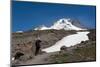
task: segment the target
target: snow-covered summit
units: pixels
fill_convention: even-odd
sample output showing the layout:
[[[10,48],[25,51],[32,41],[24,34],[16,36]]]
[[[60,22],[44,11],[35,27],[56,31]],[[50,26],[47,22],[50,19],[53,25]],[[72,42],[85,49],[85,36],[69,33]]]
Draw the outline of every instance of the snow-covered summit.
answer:
[[[49,27],[44,26],[44,25],[40,27],[35,28],[34,30],[47,30],[51,29],[62,30],[60,29],[69,30],[84,30],[84,29],[76,26],[71,23],[72,22],[70,18],[66,19],[67,18],[64,18],[60,19],[51,26]]]

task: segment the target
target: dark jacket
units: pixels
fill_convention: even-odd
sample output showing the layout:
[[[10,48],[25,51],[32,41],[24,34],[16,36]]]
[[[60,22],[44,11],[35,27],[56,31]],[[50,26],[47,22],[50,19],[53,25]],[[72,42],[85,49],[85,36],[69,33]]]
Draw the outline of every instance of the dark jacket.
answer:
[[[40,44],[41,40],[36,40],[35,44],[36,46],[36,48],[40,48]]]

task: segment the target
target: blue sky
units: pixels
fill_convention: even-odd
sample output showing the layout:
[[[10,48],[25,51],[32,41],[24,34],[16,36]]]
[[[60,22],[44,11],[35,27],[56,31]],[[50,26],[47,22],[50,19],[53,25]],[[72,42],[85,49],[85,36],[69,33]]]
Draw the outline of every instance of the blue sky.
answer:
[[[95,6],[85,6],[79,5],[63,4],[54,4],[46,3],[32,2],[28,2],[16,1],[12,1],[12,30],[13,32],[22,30],[23,31],[28,30],[32,28],[34,28],[40,25],[41,25],[45,24],[43,25],[49,26],[51,25],[58,20],[62,18],[69,18],[78,19],[81,23],[87,27],[91,28],[95,28],[96,19],[94,18],[96,17],[95,14]]]

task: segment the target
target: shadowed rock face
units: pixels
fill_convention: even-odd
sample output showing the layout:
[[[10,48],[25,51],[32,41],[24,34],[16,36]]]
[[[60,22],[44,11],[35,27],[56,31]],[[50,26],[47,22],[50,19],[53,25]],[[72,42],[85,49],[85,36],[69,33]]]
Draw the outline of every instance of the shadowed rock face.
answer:
[[[96,30],[94,28],[93,30],[91,29],[89,34],[88,35],[90,40],[95,41],[96,41]]]
[[[23,53],[19,52],[17,52],[14,57],[15,57],[15,60],[20,58],[20,57],[24,55]]]
[[[77,19],[73,19],[71,22],[72,24],[80,28],[86,29],[86,27],[80,23],[81,22]]]

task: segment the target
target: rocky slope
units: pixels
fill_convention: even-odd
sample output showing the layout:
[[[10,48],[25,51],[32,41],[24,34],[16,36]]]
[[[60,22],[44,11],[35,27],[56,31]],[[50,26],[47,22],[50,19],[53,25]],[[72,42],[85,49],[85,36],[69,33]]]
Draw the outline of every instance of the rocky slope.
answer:
[[[76,32],[77,31],[72,31],[58,30],[48,30],[40,31],[42,30],[38,30],[36,31],[26,32],[12,33],[12,61],[13,59],[14,56],[18,56],[19,54],[17,53],[24,54],[22,56],[17,59],[17,61],[13,61],[11,62],[15,64],[20,64],[20,61],[26,61],[32,59],[34,56],[36,46],[35,48],[35,42],[38,37],[40,38],[42,42],[41,43],[41,49],[46,48],[51,46],[64,37],[68,35],[75,34]],[[41,50],[40,53],[42,53]]]
[[[34,56],[35,48],[35,44],[34,44],[37,38],[40,37],[42,41],[41,44],[41,49],[49,47],[56,43],[56,42],[60,40],[64,37],[72,34],[74,34],[78,31],[70,30],[71,31],[62,30],[36,30],[36,31],[16,33],[12,33],[12,57],[16,55],[19,51],[22,55],[23,54],[20,58],[16,60],[12,60],[13,65],[21,65],[34,64],[38,64],[59,63],[74,62],[89,61],[95,61],[96,59],[96,34],[95,30],[88,30],[91,32],[87,35],[89,36],[89,40],[84,42],[84,41],[79,44],[78,44],[74,46],[68,47],[64,47],[66,46],[61,47],[61,51],[51,53],[47,53],[43,52],[40,51],[40,54],[38,56]]]

